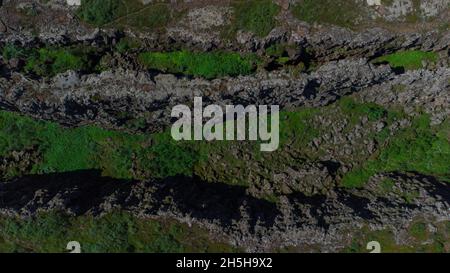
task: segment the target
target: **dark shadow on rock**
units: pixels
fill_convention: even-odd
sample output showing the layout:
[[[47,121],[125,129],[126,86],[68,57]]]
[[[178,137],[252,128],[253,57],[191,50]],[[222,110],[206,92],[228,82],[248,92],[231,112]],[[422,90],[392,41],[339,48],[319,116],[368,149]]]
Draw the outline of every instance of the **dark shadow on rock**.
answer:
[[[249,232],[253,232],[256,226],[272,227],[285,216],[280,210],[280,205],[248,195],[245,187],[202,181],[199,177],[176,176],[154,181],[135,181],[103,177],[98,169],[63,173],[27,176],[0,183],[0,209],[6,212],[29,215],[36,213],[38,209],[68,211],[78,215],[89,213],[96,215],[116,209],[128,211],[141,215],[173,215],[192,218],[203,222],[214,223],[224,228],[229,228],[236,222],[242,221],[243,225],[247,227]],[[377,218],[370,206],[371,200],[341,188],[336,188],[333,196],[320,195],[308,196],[302,193],[294,193],[287,196],[290,209],[296,219],[291,223],[298,226],[311,225],[327,229],[336,222],[336,217],[340,215],[346,219],[356,216],[369,221]],[[433,196],[439,196],[445,200],[450,200],[450,187],[444,183],[434,180],[430,177],[419,178],[418,174],[413,176],[418,178],[422,187]],[[383,203],[388,207],[400,206],[396,203],[392,203],[387,199],[378,198],[376,202]],[[333,169],[338,166],[332,162],[328,167]]]
[[[124,201],[124,199],[130,191],[134,182],[130,181],[110,178],[101,176],[101,172],[96,170],[87,170],[83,171],[78,171],[41,175],[33,175],[21,177],[8,182],[0,182],[0,208],[11,209],[17,211],[24,209],[32,214],[39,208],[71,210],[75,213],[81,215],[94,208],[96,208],[104,201],[106,197],[116,194],[117,202]],[[62,207],[54,204],[57,198],[62,201]]]
[[[341,164],[337,161],[329,160],[325,160],[327,161],[320,161],[321,164],[325,166],[332,177],[335,178],[338,171],[341,166]]]
[[[368,204],[370,203],[370,200],[366,198],[354,195],[342,189],[338,189],[337,192],[338,193],[337,198],[340,203],[345,204],[345,205],[353,210],[354,214],[366,220],[374,219],[376,217],[375,216],[372,211],[368,208]]]
[[[317,82],[317,80],[311,80],[306,84],[303,95],[308,99],[312,99],[316,98],[318,91],[316,90],[320,87],[320,83]]]
[[[0,77],[5,78],[9,80],[11,79],[11,74],[10,70],[7,69],[5,65],[3,65],[0,61]],[[1,27],[1,23],[0,21],[0,25]]]
[[[329,213],[329,212],[326,206],[327,197],[324,195],[320,195],[308,196],[299,192],[291,194],[288,197],[291,203],[294,204],[294,211],[296,216],[300,219],[309,217],[313,216],[317,226],[326,230],[328,229],[330,225],[326,219]],[[308,215],[302,215],[306,212],[302,211],[306,208],[310,209]]]
[[[31,175],[5,182],[0,182],[0,208],[18,213],[33,214],[39,209],[52,209],[62,211],[70,211],[78,216],[88,212],[97,215],[108,210],[103,206],[107,203],[109,208],[113,208],[151,215],[174,213],[178,215],[187,215],[196,219],[211,222],[218,222],[222,226],[230,226],[233,220],[239,222],[245,215],[251,230],[258,223],[265,226],[272,226],[280,213],[274,203],[248,196],[244,187],[227,185],[222,183],[208,183],[196,178],[181,176],[172,177],[156,181],[142,182],[109,178],[101,176],[101,172],[97,170],[87,170],[62,173],[39,175]]]
[[[398,172],[394,172],[392,177],[402,178],[400,179],[406,180],[414,178],[415,180],[420,181],[420,187],[426,190],[428,194],[434,197],[440,197],[450,203],[450,184],[439,180],[435,177],[427,175],[422,174],[417,172],[410,172],[410,175]]]
[[[231,225],[232,221],[239,221],[243,216],[242,212],[248,216],[250,226],[254,227],[257,222],[261,225],[266,226],[272,226],[276,218],[280,213],[275,204],[265,200],[255,198],[246,194],[246,188],[239,186],[233,186],[222,183],[210,183],[202,181],[198,178],[183,177],[179,176],[165,179],[159,182],[160,186],[155,195],[163,209],[169,209],[164,203],[164,199],[170,196],[179,211],[184,214],[188,214],[195,218],[206,219],[212,221],[220,221],[221,225],[227,226]]]

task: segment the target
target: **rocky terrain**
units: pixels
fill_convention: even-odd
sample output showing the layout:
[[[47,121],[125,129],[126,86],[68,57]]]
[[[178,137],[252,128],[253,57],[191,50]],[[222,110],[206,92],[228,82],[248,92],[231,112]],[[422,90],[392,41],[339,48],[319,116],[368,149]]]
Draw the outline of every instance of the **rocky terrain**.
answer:
[[[317,14],[317,21],[301,14],[310,1],[264,1],[269,8],[262,12],[269,14],[274,10],[273,23],[265,30],[259,26],[271,20],[269,15],[261,22],[239,22],[240,6],[232,1],[183,1],[168,5],[168,17],[143,24],[135,22],[140,13],[162,7],[154,3],[136,5],[140,8],[102,24],[87,21],[77,7],[68,7],[64,1],[26,1],[2,0],[0,8],[0,109],[21,115],[1,117],[2,122],[17,119],[17,125],[0,125],[0,173],[4,180],[0,185],[0,213],[6,217],[39,217],[40,213],[57,211],[75,217],[86,215],[100,216],[119,211],[126,211],[141,219],[174,219],[189,226],[199,225],[211,234],[244,251],[364,251],[364,243],[375,232],[388,230],[395,247],[388,250],[432,251],[450,252],[450,126],[450,57],[449,2],[444,0],[410,1],[382,1],[382,6],[369,6],[366,1],[356,1],[358,14],[350,22],[339,17],[330,22],[330,14]],[[281,105],[281,147],[272,154],[258,154],[251,142],[184,144],[179,149],[160,152],[154,138],[171,127],[171,108],[178,104],[192,105],[194,96],[202,96],[205,104]],[[75,128],[94,128],[152,139],[137,144],[151,151],[123,153],[119,156],[131,162],[120,175],[109,162],[77,167],[51,165],[46,150],[52,143],[25,127],[38,122],[70,136]],[[252,72],[236,75],[204,76],[193,73],[148,67],[142,57],[145,52],[178,52],[234,52],[254,58]],[[76,49],[86,53],[91,63],[81,69],[45,70],[52,61],[48,59],[33,67],[34,54],[55,50]],[[97,145],[114,149],[130,149],[122,138],[113,134]],[[400,52],[411,52],[403,59],[432,55],[400,65],[383,56],[394,56]],[[425,239],[411,231],[418,222],[424,226]],[[162,170],[163,164],[181,166],[177,169]],[[347,4],[336,1],[336,12]],[[195,161],[186,160],[183,155],[191,156],[193,150]],[[18,141],[10,145],[8,134]],[[109,154],[97,161],[108,160]],[[28,53],[37,48],[39,53]]]

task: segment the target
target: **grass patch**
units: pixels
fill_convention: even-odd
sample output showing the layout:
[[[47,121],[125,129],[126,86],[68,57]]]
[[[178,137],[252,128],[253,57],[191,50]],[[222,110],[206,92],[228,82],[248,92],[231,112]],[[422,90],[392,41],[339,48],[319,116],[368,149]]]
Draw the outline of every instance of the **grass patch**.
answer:
[[[73,70],[85,72],[91,72],[95,70],[96,61],[98,58],[98,54],[94,48],[77,46],[69,47],[45,47],[38,49],[29,49],[11,44],[6,44],[2,50],[2,54],[5,60],[9,60],[15,58],[21,59],[25,64],[23,68],[23,71],[43,77],[50,77],[69,70]]]
[[[384,108],[374,103],[361,103],[355,102],[352,98],[348,97],[344,97],[339,100],[339,105],[344,114],[349,117],[351,124],[356,124],[359,120],[360,117],[364,115],[368,117],[369,121],[375,121],[379,120],[385,116],[387,112]]]
[[[249,0],[247,1],[234,1],[232,5],[234,9],[234,17],[232,29],[233,32],[240,30],[248,31],[253,33],[260,37],[266,36],[276,26],[276,22],[275,17],[280,11],[280,7],[274,3],[270,0]]]
[[[389,178],[387,178],[382,181],[380,186],[384,193],[385,192],[391,192],[395,185],[395,181]]]
[[[286,45],[284,44],[276,43],[266,48],[265,51],[266,55],[270,56],[271,57],[281,57],[285,56],[286,50]]]
[[[139,156],[142,169],[150,167],[152,171],[152,176],[159,178],[161,178],[178,175],[192,176],[195,164],[201,160],[202,155],[195,145],[191,146],[184,142],[178,142],[174,141],[169,133],[163,133],[161,134],[157,134],[153,136],[152,140],[154,144],[147,150],[141,150]]]
[[[31,149],[36,150],[40,153],[42,160],[33,165],[32,173],[37,174],[73,171],[91,169],[102,169],[103,175],[121,179],[139,178],[132,172],[133,161],[136,166],[137,171],[146,177],[165,177],[180,174],[191,175],[194,163],[198,161],[200,155],[188,147],[185,143],[174,142],[168,134],[145,135],[141,134],[132,135],[121,132],[105,130],[94,126],[85,126],[77,128],[64,128],[52,122],[38,121],[9,112],[0,112],[0,156],[7,156],[10,152]]]
[[[197,53],[185,51],[179,51],[175,52],[151,52],[141,53],[139,56],[139,61],[147,68],[169,73],[178,73],[191,76],[203,77],[207,79],[211,79],[226,76],[231,76],[246,75],[250,74],[255,70],[258,60],[256,56],[252,54],[242,56],[238,53],[226,52],[215,52]]]
[[[367,227],[362,228],[351,232],[353,235],[353,239],[351,244],[343,250],[343,252],[362,253],[367,253],[371,250],[366,250],[367,243],[371,241],[376,241],[380,243],[382,253],[415,253],[419,252],[428,253],[445,253],[449,250],[445,246],[449,239],[449,235],[445,230],[445,225],[449,225],[449,221],[438,223],[432,223],[437,229],[435,233],[427,232],[426,224],[422,222],[416,222],[409,227],[409,233],[413,236],[415,240],[398,244],[394,232],[390,229],[379,230],[375,231],[371,230]]]
[[[137,11],[129,13],[133,13],[116,20],[118,21],[113,23],[119,25],[123,25],[132,27],[138,29],[148,29],[152,30],[161,28],[167,25],[172,19],[173,15],[167,4],[163,3],[156,3],[147,5]]]
[[[412,224],[409,230],[410,233],[415,239],[420,240],[425,240],[427,236],[427,227],[425,223],[421,222],[417,222],[413,224]]]
[[[98,26],[108,23],[115,19],[122,14],[122,10],[126,9],[126,5],[120,0],[82,0],[81,5],[77,12],[78,16],[83,20],[91,24]]]
[[[168,4],[164,3],[159,3],[143,5],[140,1],[136,0],[83,0],[81,5],[77,11],[77,15],[84,21],[97,27],[113,24],[120,26],[128,26],[140,29],[153,29],[160,28],[168,24],[172,17],[172,13],[169,8]]]
[[[111,22],[119,18],[142,9],[144,6],[140,1],[136,0],[82,0],[81,5],[77,10],[77,14],[81,19],[90,24],[97,26],[101,26]]]
[[[423,62],[436,63],[438,59],[438,54],[434,52],[428,52],[415,50],[408,51],[398,52],[376,58],[373,62],[376,64],[388,63],[391,67],[395,69],[414,70],[418,69],[423,68]]]
[[[62,253],[67,251],[66,246],[69,241],[77,240],[80,244],[83,253],[117,253],[132,252],[159,253],[202,252],[231,252],[235,249],[220,241],[213,241],[205,231],[195,226],[191,227],[168,220],[162,221],[136,218],[127,213],[115,212],[98,218],[90,216],[71,217],[55,213],[40,214],[36,217],[23,220],[15,218],[0,218],[0,252]]]
[[[125,37],[121,39],[120,40],[116,45],[115,47],[118,53],[125,53],[139,48],[143,44],[141,44],[140,40],[133,38],[127,37]]]
[[[364,164],[361,168],[353,170],[345,175],[342,181],[342,185],[346,187],[360,187],[364,185],[370,177],[378,172],[390,172],[394,171],[407,172],[418,172],[423,174],[435,176],[445,181],[450,181],[450,171],[448,163],[450,160],[450,143],[449,139],[450,125],[447,120],[437,128],[430,126],[430,121],[428,115],[422,115],[414,120],[412,126],[401,131],[391,138],[386,146],[382,149],[377,157]]]
[[[0,156],[8,156],[14,151],[38,151],[40,160],[32,166],[31,174],[37,174],[94,169],[101,170],[103,175],[115,178],[134,179],[162,178],[179,175],[189,176],[196,174],[208,181],[218,181],[231,184],[248,185],[255,176],[271,179],[273,173],[287,164],[294,167],[301,166],[305,162],[317,160],[326,149],[340,149],[326,140],[320,140],[314,149],[311,141],[330,131],[331,125],[318,124],[317,119],[321,115],[330,122],[343,119],[359,121],[363,115],[369,117],[369,122],[365,128],[371,128],[380,119],[389,124],[399,119],[399,115],[393,114],[374,104],[366,103],[357,103],[344,97],[339,104],[323,109],[302,109],[297,111],[280,113],[280,147],[276,152],[266,154],[259,151],[259,142],[214,141],[216,142],[174,141],[168,132],[156,134],[131,134],[115,131],[110,131],[92,126],[85,126],[77,128],[63,128],[55,123],[38,121],[9,112],[0,112]],[[392,136],[387,126],[381,131],[377,133],[371,131],[368,137],[373,137],[380,145],[379,151],[369,158],[367,154],[352,154],[349,159],[357,167],[343,176],[342,185],[348,187],[362,187],[372,175],[381,172],[416,172],[435,176],[440,179],[450,181],[450,175],[448,165],[450,161],[450,146],[449,142],[450,128],[448,121],[439,126],[431,126],[429,118],[425,115],[415,119],[411,127],[403,129]],[[140,128],[146,124],[145,120],[136,120],[136,126]],[[8,177],[20,175],[15,169],[10,172]],[[404,198],[413,201],[416,195],[412,193]],[[343,130],[350,130],[351,122]],[[386,192],[390,185],[386,183]]]
[[[319,136],[319,132],[312,121],[312,118],[318,113],[317,109],[307,108],[299,111],[291,112],[281,112],[280,115],[280,144],[294,143],[296,147],[300,147],[305,146],[316,137]]]
[[[373,231],[369,230],[366,226],[364,228],[354,232],[354,236],[351,245],[344,249],[343,252],[348,253],[368,253],[371,251],[366,249],[368,242],[375,241],[380,243],[382,253],[407,253],[414,252],[414,248],[412,246],[404,245],[398,245],[395,241],[395,236],[392,230],[386,229],[385,230]]]
[[[15,45],[13,44],[7,44],[3,47],[2,51],[2,55],[5,60],[8,61],[15,58],[21,59],[26,58],[29,54],[29,50],[26,49]]]
[[[315,23],[335,25],[349,28],[354,27],[357,20],[364,12],[364,10],[361,3],[353,0],[301,0],[300,2],[292,7],[292,14],[298,19],[310,23],[310,24]]]
[[[42,77],[51,76],[70,70],[81,71],[92,71],[94,66],[92,50],[88,49],[74,48],[41,48],[36,53],[31,55],[27,60],[24,70]]]
[[[394,1],[395,0],[381,0],[381,4],[385,6],[389,6],[393,5]]]

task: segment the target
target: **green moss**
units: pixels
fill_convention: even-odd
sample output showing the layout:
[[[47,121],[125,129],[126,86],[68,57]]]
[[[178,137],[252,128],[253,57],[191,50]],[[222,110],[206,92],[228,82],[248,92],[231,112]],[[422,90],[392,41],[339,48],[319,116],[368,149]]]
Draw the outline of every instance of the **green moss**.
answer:
[[[17,58],[21,59],[26,58],[29,54],[29,50],[26,49],[22,47],[17,46],[13,44],[6,44],[1,51],[2,53],[3,58],[8,61],[12,59]]]
[[[226,52],[215,52],[197,53],[185,51],[179,51],[177,52],[151,52],[141,53],[139,56],[139,62],[148,68],[170,73],[178,73],[193,76],[203,77],[209,79],[226,76],[248,75],[254,71],[256,62],[258,61],[256,55],[248,55],[242,56],[238,53]]]
[[[179,174],[192,175],[193,165],[199,159],[199,155],[190,148],[174,141],[167,134],[143,135],[132,135],[120,132],[104,130],[93,126],[87,126],[76,128],[63,128],[55,123],[38,121],[9,112],[0,112],[0,155],[4,156],[10,152],[31,149],[36,150],[40,153],[41,161],[36,163],[33,167],[32,173],[43,173],[64,172],[91,169],[102,169],[103,175],[118,178],[139,178],[132,174],[133,161],[139,169],[139,172],[148,177],[165,177]],[[149,144],[153,141],[153,145]]]
[[[127,9],[126,5],[123,1],[119,0],[82,0],[81,5],[77,12],[78,16],[83,20],[91,24],[98,26],[108,23],[115,19],[121,15],[121,11]]]
[[[409,230],[410,233],[415,239],[420,240],[422,241],[426,239],[427,235],[427,228],[425,223],[421,222],[417,222],[413,224],[412,224]]]
[[[392,230],[388,229],[373,231],[366,227],[353,231],[351,231],[353,239],[347,248],[343,249],[343,252],[365,253],[370,252],[366,248],[368,242],[372,241],[376,241],[380,243],[382,253],[414,253],[418,252],[435,253],[446,253],[445,245],[449,239],[449,234],[445,232],[445,227],[449,222],[447,221],[433,224],[436,228],[436,232],[428,232],[425,223],[421,221],[417,221],[409,227],[409,231],[414,240],[408,240],[400,244],[397,243],[396,236]]]
[[[140,164],[142,164],[142,169],[149,168],[152,172],[153,177],[161,178],[179,175],[191,176],[194,171],[194,165],[203,158],[197,147],[193,145],[191,146],[184,142],[178,142],[174,141],[169,133],[163,133],[152,136],[153,144],[148,150],[143,150],[138,155],[140,159]]]
[[[416,246],[408,245],[401,245],[397,244],[395,240],[395,236],[392,230],[388,229],[373,231],[365,227],[356,231],[352,231],[353,239],[351,243],[348,247],[344,248],[342,252],[349,253],[368,253],[371,251],[367,249],[367,243],[373,241],[380,243],[381,249],[381,253],[409,253],[413,252]]]
[[[267,35],[276,25],[275,16],[280,12],[280,7],[275,4],[270,0],[249,0],[245,1],[233,1],[234,14],[233,29],[236,30],[242,30],[252,32],[258,36],[263,37]]]
[[[402,197],[408,205],[409,204],[413,204],[417,197],[418,198],[420,196],[420,192],[418,191],[408,191],[403,193]]]
[[[438,127],[431,127],[429,117],[424,115],[415,119],[412,126],[403,130],[390,139],[387,145],[381,151],[377,157],[364,164],[361,168],[352,171],[343,177],[342,184],[347,187],[358,187],[362,186],[367,182],[368,178],[378,172],[391,172],[395,171],[406,172],[412,171],[435,176],[446,181],[450,181],[450,175],[448,165],[450,161],[449,122],[447,121]]]
[[[422,116],[415,120],[413,127],[405,130],[399,134],[392,140],[387,148],[382,151],[379,158],[384,170],[389,171],[399,170],[412,171],[417,171],[426,174],[435,175],[447,180],[449,173],[448,163],[450,160],[450,145],[448,137],[448,121],[435,131],[429,125],[429,120],[427,116]]]
[[[214,240],[203,230],[195,226],[191,227],[168,220],[162,221],[136,218],[127,213],[114,212],[98,218],[90,216],[71,217],[55,213],[40,214],[39,216],[22,220],[17,218],[5,217],[0,218],[0,252],[15,252],[58,253],[67,252],[66,246],[69,241],[79,241],[83,253],[106,253],[143,252],[147,253],[202,252],[233,252],[233,248],[219,240]]]
[[[310,23],[316,23],[336,25],[344,27],[353,27],[359,18],[365,13],[361,3],[353,0],[301,0],[300,2],[292,7],[292,12],[294,16],[300,20]]]
[[[367,166],[363,167],[355,170],[353,170],[345,175],[341,181],[341,183],[344,187],[351,188],[356,188],[363,187],[370,177],[376,174],[376,170]]]
[[[392,191],[393,187],[395,186],[395,182],[391,179],[387,178],[382,181],[380,187],[381,185],[381,189],[385,192],[389,192]]]
[[[374,122],[381,120],[389,125],[394,121],[404,117],[374,104],[366,103],[358,103],[350,99],[343,98],[340,103],[320,109],[301,109],[296,111],[280,113],[280,148],[272,153],[260,153],[259,148],[260,142],[217,141],[213,142],[189,141],[174,142],[168,132],[156,134],[128,134],[121,132],[104,130],[93,126],[85,126],[77,128],[64,128],[54,123],[39,121],[6,112],[0,112],[0,156],[7,156],[14,151],[38,151],[40,160],[26,173],[47,173],[94,169],[101,170],[104,175],[116,178],[135,179],[163,178],[178,175],[198,175],[208,181],[215,181],[246,186],[257,176],[268,180],[280,168],[301,166],[306,161],[316,161],[328,150],[341,148],[322,140],[316,148],[311,147],[313,140],[328,132],[333,125],[323,125],[317,122],[317,117],[321,115],[332,124],[334,120],[359,120],[364,116],[370,117],[367,125],[372,129]],[[392,135],[387,125],[381,132],[369,132],[369,136],[379,143],[379,151],[371,155],[356,152],[349,157],[343,156],[337,160],[351,163],[356,167],[350,172],[345,174],[341,182],[345,187],[362,187],[372,175],[381,172],[408,172],[412,171],[435,176],[440,179],[450,181],[448,166],[450,160],[449,129],[448,120],[440,126],[431,126],[428,116],[423,116],[416,119],[410,128],[405,128]],[[136,127],[145,128],[145,119],[139,118],[133,119],[122,113],[117,113],[118,117],[125,115],[127,120],[136,120]],[[2,175],[9,177],[21,174],[19,171],[13,166]],[[415,192],[405,197],[409,203],[415,200]],[[344,130],[351,130],[357,122],[349,122]],[[235,157],[238,150],[241,158]]]
[[[264,51],[266,51],[266,55],[276,57],[281,57],[285,54],[286,50],[286,46],[283,44],[278,44],[278,43],[270,46]]]
[[[88,52],[80,49],[52,48],[41,48],[36,53],[31,55],[27,60],[25,67],[25,71],[41,76],[52,76],[69,70],[84,71],[89,71],[92,67],[91,60]]]
[[[281,65],[287,64],[290,60],[290,58],[288,57],[280,57],[276,59],[276,62]]]
[[[385,109],[378,105],[374,103],[359,103],[355,102],[352,98],[348,97],[344,97],[339,101],[339,105],[343,112],[345,114],[350,117],[350,121],[354,124],[359,121],[359,118],[364,115],[368,117],[369,121],[376,121],[384,117],[388,113]]]
[[[163,27],[172,19],[172,13],[167,3],[157,3],[144,5],[138,0],[83,0],[81,5],[77,11],[78,16],[87,23],[97,26],[108,26],[113,24],[114,26],[119,27],[125,26],[140,29],[150,29],[152,30]]]
[[[120,40],[116,45],[116,50],[120,53],[125,53],[132,50],[137,49],[141,46],[141,44],[140,40],[133,38],[127,37],[125,37],[121,39]]]
[[[438,59],[438,54],[434,52],[428,52],[416,50],[412,50],[410,51],[406,51],[398,52],[384,56],[378,58],[373,61],[376,65],[377,64],[388,62],[393,68],[397,69],[414,70],[422,68],[423,66],[422,62],[425,61],[431,63],[436,63]]]
[[[25,64],[23,71],[44,77],[50,77],[62,72],[69,70],[73,70],[87,72],[93,72],[98,53],[93,48],[80,46],[64,47],[48,47],[29,49],[10,44],[6,44],[1,51],[4,58],[8,60],[15,58],[23,60]]]
[[[383,0],[381,1],[382,5],[387,6],[391,6],[394,2],[394,0]]]
[[[308,108],[300,110],[291,112],[284,112],[280,113],[280,144],[291,144],[299,147],[306,146],[310,142],[316,137],[319,136],[319,132],[317,128],[314,124],[311,119],[319,112],[317,109]]]
[[[141,8],[137,11],[131,11],[125,16],[117,20],[114,24],[120,26],[128,26],[140,30],[154,30],[159,29],[167,25],[172,19],[174,12],[170,10],[168,5],[164,3],[157,3],[155,4],[149,4]]]
[[[40,247],[43,252],[53,252],[53,246],[59,244],[63,247],[64,243],[61,239],[61,237],[65,236],[65,229],[68,225],[67,219],[59,215],[52,215],[44,214],[33,221],[25,221],[21,222],[11,218],[1,219],[0,224],[0,235],[5,241],[9,241],[11,249],[6,251],[9,252],[15,251],[13,249],[17,249],[20,251],[30,251],[37,243],[44,241],[48,243]],[[24,242],[20,246],[16,245],[15,240],[20,240]],[[0,250],[4,247],[0,246]]]

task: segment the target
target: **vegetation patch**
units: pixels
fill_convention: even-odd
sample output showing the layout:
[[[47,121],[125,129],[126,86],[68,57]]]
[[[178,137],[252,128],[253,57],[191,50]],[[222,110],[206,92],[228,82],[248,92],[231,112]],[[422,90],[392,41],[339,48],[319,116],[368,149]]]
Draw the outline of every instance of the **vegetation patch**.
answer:
[[[427,232],[425,223],[417,222],[410,226],[409,230],[414,239],[414,241],[402,244],[401,245],[396,242],[395,234],[392,230],[388,229],[373,231],[366,227],[353,232],[354,236],[351,245],[342,250],[343,252],[358,253],[367,253],[371,251],[366,249],[366,247],[368,242],[375,241],[380,243],[382,253],[414,253],[418,252],[431,253],[447,253],[449,248],[445,246],[449,239],[449,234],[445,230],[445,226],[449,225],[449,221],[439,223],[435,223],[436,229],[435,233]]]
[[[270,0],[251,0],[243,1],[239,0],[233,2],[234,14],[233,26],[232,27],[233,31],[242,30],[252,32],[258,36],[263,37],[267,35],[276,26],[276,22],[275,17],[280,11],[280,7],[274,3]]]
[[[125,2],[120,0],[83,0],[78,10],[78,16],[85,21],[96,26],[100,26],[109,22],[110,22],[118,17],[123,14],[123,11],[127,9]]]
[[[360,1],[350,0],[300,0],[299,3],[292,7],[292,14],[298,19],[310,23],[315,23],[335,25],[349,28],[353,27],[357,21],[364,13],[364,9]]]
[[[438,60],[438,54],[434,52],[428,52],[417,50],[413,50],[407,51],[398,52],[376,58],[373,62],[376,64],[388,63],[392,68],[397,69],[412,70],[416,70],[422,68],[424,62],[432,63],[436,63]]]
[[[9,112],[0,112],[0,156],[4,156],[13,151],[20,151],[30,149],[37,150],[41,155],[42,161],[33,165],[31,173],[37,174],[75,171],[79,170],[100,169],[105,176],[126,179],[137,178],[133,171],[133,162],[139,170],[134,171],[148,177],[165,177],[180,174],[191,175],[194,163],[199,160],[199,155],[193,151],[183,143],[178,143],[171,139],[170,135],[164,134],[147,135],[139,134],[132,135],[116,131],[109,131],[93,126],[85,126],[77,128],[63,128],[55,123],[50,122],[38,121]]]
[[[353,125],[360,120],[359,119],[362,115],[366,115],[370,121],[375,121],[379,120],[385,116],[387,112],[384,108],[374,103],[361,103],[355,102],[352,98],[348,97],[344,97],[339,100],[339,105],[343,112],[350,120]]]
[[[80,244],[82,253],[160,253],[203,252],[232,252],[236,250],[219,240],[212,240],[208,233],[196,226],[189,227],[170,220],[163,221],[137,218],[127,213],[116,212],[97,218],[89,216],[70,217],[62,214],[54,213],[41,214],[33,218],[23,219],[8,217],[0,217],[0,252],[8,252],[57,253],[67,252],[66,247],[67,243],[76,239]]]
[[[390,124],[397,116],[379,106],[369,103],[359,103],[343,98],[339,105],[334,105],[321,109],[301,109],[296,111],[280,113],[280,147],[276,152],[266,154],[259,151],[259,142],[216,141],[212,142],[200,141],[174,141],[169,132],[154,134],[129,134],[117,131],[109,131],[93,126],[85,126],[77,128],[64,128],[52,122],[38,121],[9,112],[0,112],[0,156],[6,156],[15,151],[27,151],[31,150],[39,152],[40,161],[33,164],[30,173],[36,174],[95,169],[102,171],[103,175],[115,178],[134,179],[162,178],[179,175],[191,176],[195,174],[207,181],[246,185],[256,177],[270,179],[277,169],[287,165],[300,167],[304,162],[318,160],[327,150],[336,149],[335,145],[322,140],[314,141],[330,130],[335,118],[349,120],[349,130],[364,116],[368,117],[368,126],[373,127],[374,122],[382,121]],[[348,158],[344,155],[336,159],[345,162],[349,160],[357,166],[351,171],[345,174],[341,182],[344,187],[362,187],[372,175],[382,172],[416,172],[437,177],[439,179],[450,181],[448,165],[450,161],[449,127],[448,120],[439,126],[431,126],[428,116],[424,115],[415,119],[411,127],[399,130],[393,136],[387,127],[381,131],[368,134],[381,145],[375,154],[357,153]],[[415,199],[415,193],[409,193],[404,197],[409,203]],[[387,192],[393,185],[387,180],[384,187]],[[18,175],[17,171],[6,172],[2,175]],[[327,125],[317,124],[322,118]],[[139,121],[136,126],[144,126],[145,122]]]
[[[414,120],[412,126],[401,131],[391,138],[389,140],[386,146],[382,148],[377,157],[367,162],[363,166],[348,173],[343,177],[342,184],[346,187],[360,187],[364,185],[371,176],[379,172],[391,172],[395,171],[406,172],[418,172],[423,174],[435,176],[445,181],[450,181],[450,175],[448,165],[450,161],[450,143],[449,139],[450,125],[448,120],[438,127],[431,127],[428,115],[422,115]]]
[[[418,222],[411,225],[410,229],[410,233],[414,238],[423,240],[426,237],[427,233],[427,229],[426,224],[421,222]]]
[[[231,76],[246,75],[250,74],[255,70],[258,60],[256,56],[252,54],[241,56],[240,54],[231,52],[211,52],[199,53],[184,51],[179,51],[175,52],[151,52],[141,53],[138,58],[141,64],[147,68],[170,73],[178,73],[191,76],[203,77],[207,79],[211,79],[226,76]]]
[[[389,178],[386,178],[381,182],[380,187],[382,191],[387,193],[392,191],[395,185],[395,181]]]
[[[94,66],[93,55],[92,51],[78,48],[69,49],[61,48],[41,48],[36,53],[31,55],[27,60],[25,67],[25,71],[30,72],[43,77],[55,75],[69,70],[82,71],[92,71]]]
[[[129,52],[129,51],[138,49],[142,45],[140,40],[139,40],[135,38],[127,37],[123,37],[125,38],[120,39],[118,43],[117,43],[115,47],[118,52],[120,53],[124,53]]]
[[[86,72],[94,72],[99,53],[94,48],[78,46],[68,47],[46,47],[34,49],[25,48],[11,44],[6,44],[2,50],[2,55],[5,60],[18,59],[24,61],[23,71],[42,77],[50,77],[66,71],[71,70]]]
[[[19,59],[23,59],[28,57],[27,56],[29,55],[29,50],[26,49],[15,45],[10,43],[4,46],[1,53],[2,53],[3,58],[8,61],[15,58]]]
[[[167,25],[171,21],[173,17],[175,12],[170,10],[168,5],[164,3],[157,3],[155,4],[149,4],[145,6],[134,12],[130,12],[125,16],[117,20],[114,24],[121,26],[127,26],[141,30],[149,29],[152,30],[161,28]]]
[[[143,5],[140,0],[83,0],[82,3],[77,12],[78,16],[87,23],[97,26],[104,26],[113,23],[119,26],[128,26],[140,29],[144,28],[155,29],[165,26],[172,19],[172,14],[167,4],[165,3],[159,3]]]
[[[310,108],[306,108],[298,111],[292,112],[284,112],[280,113],[280,118],[282,121],[280,128],[280,140],[281,144],[293,144],[297,147],[305,146],[320,134],[319,130],[312,120],[313,117],[318,114],[319,110]]]

